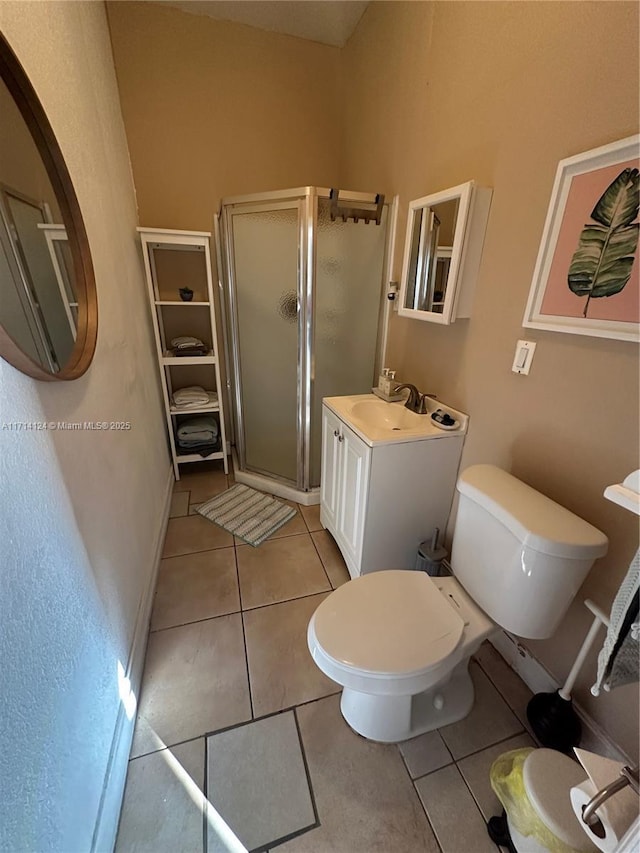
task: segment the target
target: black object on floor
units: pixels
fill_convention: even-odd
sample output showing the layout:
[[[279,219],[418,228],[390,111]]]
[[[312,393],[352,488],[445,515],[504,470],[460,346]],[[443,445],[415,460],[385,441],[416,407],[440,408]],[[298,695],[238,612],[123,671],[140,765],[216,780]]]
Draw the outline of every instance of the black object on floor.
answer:
[[[487,823],[487,828],[488,834],[492,841],[499,846],[507,849],[511,853],[518,853],[512,841],[510,834],[505,811],[503,810],[501,815],[491,817]]]
[[[559,690],[552,693],[539,693],[533,696],[527,706],[527,717],[537,738],[543,746],[572,755],[572,748],[579,745],[581,737],[581,723],[573,708],[571,700],[565,700],[559,694]]]

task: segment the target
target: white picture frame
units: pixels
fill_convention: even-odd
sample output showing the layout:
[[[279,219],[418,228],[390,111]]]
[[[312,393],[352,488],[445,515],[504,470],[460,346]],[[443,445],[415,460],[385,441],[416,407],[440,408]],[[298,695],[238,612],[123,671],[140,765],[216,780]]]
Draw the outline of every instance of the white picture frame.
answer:
[[[640,293],[638,278],[640,263],[640,246],[636,247],[631,276],[626,286],[632,285],[623,302],[620,298],[613,309],[613,301],[607,306],[603,299],[601,313],[619,314],[626,312],[627,316],[603,317],[587,316],[589,300],[596,298],[589,292],[586,302],[578,302],[586,294],[576,294],[568,284],[569,267],[567,251],[572,244],[577,249],[580,236],[584,227],[592,224],[588,220],[602,194],[609,186],[616,167],[634,161],[637,170],[640,153],[640,135],[635,135],[607,145],[561,160],[558,166],[523,321],[523,327],[566,333],[640,342],[640,319],[638,312]],[[572,307],[566,312],[557,306],[570,302]],[[622,290],[606,299],[614,300],[622,294]],[[574,313],[585,304],[583,315]],[[637,214],[632,224],[635,228],[638,219]],[[562,275],[568,296],[563,290]],[[601,229],[596,222],[593,227]]]

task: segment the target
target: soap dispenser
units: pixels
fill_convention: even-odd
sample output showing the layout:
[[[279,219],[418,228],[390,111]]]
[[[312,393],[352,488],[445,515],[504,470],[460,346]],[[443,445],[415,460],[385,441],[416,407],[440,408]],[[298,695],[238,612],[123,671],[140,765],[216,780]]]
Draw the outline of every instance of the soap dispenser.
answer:
[[[395,379],[396,371],[395,371],[385,367],[379,377],[378,389],[384,396],[388,397],[392,396],[394,385],[395,387]]]

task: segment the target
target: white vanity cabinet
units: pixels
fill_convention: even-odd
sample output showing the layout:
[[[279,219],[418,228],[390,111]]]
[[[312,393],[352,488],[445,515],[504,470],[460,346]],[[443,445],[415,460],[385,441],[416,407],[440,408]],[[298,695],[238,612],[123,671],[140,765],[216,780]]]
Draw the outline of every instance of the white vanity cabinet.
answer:
[[[353,577],[352,566],[359,566],[361,561],[371,450],[363,440],[328,408],[323,405],[322,434],[321,507],[321,524],[331,531],[337,541]]]
[[[323,405],[323,418],[320,520],[323,526],[332,534],[342,553],[352,578],[371,571],[395,568],[415,568],[418,545],[431,537],[436,526],[444,533],[452,502],[465,432],[441,432],[428,438],[404,440],[396,434],[387,442],[369,440],[366,433],[334,410],[333,402],[348,398],[329,398]]]

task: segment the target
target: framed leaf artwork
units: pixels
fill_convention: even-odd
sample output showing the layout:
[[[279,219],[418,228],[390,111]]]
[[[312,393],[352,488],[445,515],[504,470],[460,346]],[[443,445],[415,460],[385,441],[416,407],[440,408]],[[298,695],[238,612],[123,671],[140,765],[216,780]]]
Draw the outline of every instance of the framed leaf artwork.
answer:
[[[525,327],[633,341],[640,341],[640,258],[638,213],[640,205],[640,136],[637,135],[560,161],[557,171],[523,323]]]

